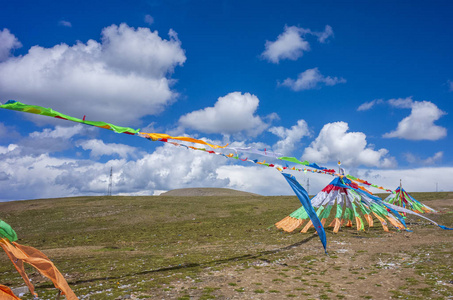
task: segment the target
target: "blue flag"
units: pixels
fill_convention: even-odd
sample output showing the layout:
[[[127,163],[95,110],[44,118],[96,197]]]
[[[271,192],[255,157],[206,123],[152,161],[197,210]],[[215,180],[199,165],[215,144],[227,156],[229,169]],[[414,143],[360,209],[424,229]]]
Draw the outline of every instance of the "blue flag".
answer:
[[[326,245],[326,236],[324,228],[317,215],[312,205],[307,192],[298,182],[295,177],[291,175],[286,173],[282,173],[282,174],[288,182],[291,187],[299,199],[313,224],[319,236],[324,248],[327,254]]]

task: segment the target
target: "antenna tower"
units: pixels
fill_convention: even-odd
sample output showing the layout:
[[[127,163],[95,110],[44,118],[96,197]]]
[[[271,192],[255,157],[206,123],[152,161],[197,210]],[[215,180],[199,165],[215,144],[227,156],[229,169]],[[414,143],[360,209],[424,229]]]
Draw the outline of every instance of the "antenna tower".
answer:
[[[112,167],[111,167],[109,179],[109,182],[107,195],[110,196],[112,195],[112,187],[113,183],[112,178]]]

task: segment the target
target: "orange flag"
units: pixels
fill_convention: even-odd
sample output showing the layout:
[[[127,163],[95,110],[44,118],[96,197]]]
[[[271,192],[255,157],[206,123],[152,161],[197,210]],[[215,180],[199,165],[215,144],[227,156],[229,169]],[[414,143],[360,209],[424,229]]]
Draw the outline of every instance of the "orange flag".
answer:
[[[0,245],[4,250],[16,269],[23,279],[28,288],[32,294],[36,297],[38,296],[36,292],[35,294],[34,288],[26,273],[24,268],[23,261],[20,259],[16,259],[14,255],[9,251],[5,248],[7,246],[3,246],[9,244],[9,240],[1,239],[0,241]]]
[[[14,294],[9,287],[5,286],[0,284],[0,299],[5,300],[20,300],[20,298],[15,295]]]
[[[24,280],[33,295],[37,295],[34,291],[34,287],[29,281],[24,269],[23,262],[28,263],[38,270],[42,275],[50,279],[53,283],[55,287],[61,291],[63,295],[65,295],[67,300],[78,300],[77,297],[69,286],[63,276],[55,266],[44,253],[30,246],[24,246],[14,242],[11,244],[7,239],[0,239],[0,245],[6,253]]]
[[[220,148],[224,148],[228,145],[223,146],[215,145],[208,143],[202,140],[181,136],[174,137],[167,134],[155,133],[149,133],[139,132],[139,134],[137,135],[147,138],[151,139],[155,141],[161,139],[171,139],[195,143],[207,145],[215,149]]]

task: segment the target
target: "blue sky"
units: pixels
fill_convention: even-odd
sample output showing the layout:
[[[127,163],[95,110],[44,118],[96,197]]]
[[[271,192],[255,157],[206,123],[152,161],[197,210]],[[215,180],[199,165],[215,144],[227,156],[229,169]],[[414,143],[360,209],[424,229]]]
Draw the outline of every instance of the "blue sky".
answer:
[[[347,1],[204,1],[138,1],[39,1],[2,1],[0,13],[0,103],[12,99],[25,103],[49,107],[72,116],[137,128],[143,131],[191,136],[222,144],[271,150],[334,168],[339,159],[348,173],[388,188],[396,188],[401,178],[407,191],[453,190],[452,122],[451,118],[453,91],[453,5],[448,1]],[[292,194],[282,176],[275,170],[230,160],[217,156],[71,123],[0,109],[0,200],[106,194],[110,167],[113,167],[114,194],[149,195],[176,188],[197,187],[227,187],[268,195]],[[310,179],[310,193],[316,193],[333,178],[324,175],[295,173],[303,185]]]

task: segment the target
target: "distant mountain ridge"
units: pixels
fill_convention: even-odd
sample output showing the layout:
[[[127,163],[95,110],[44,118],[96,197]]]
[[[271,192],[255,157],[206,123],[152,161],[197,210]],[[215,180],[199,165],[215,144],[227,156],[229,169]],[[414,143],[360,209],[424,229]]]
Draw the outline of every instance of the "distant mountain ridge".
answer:
[[[161,194],[160,196],[175,196],[179,197],[190,196],[247,196],[260,196],[260,195],[252,193],[240,191],[232,189],[224,188],[183,188],[181,189],[177,189],[166,192]]]

